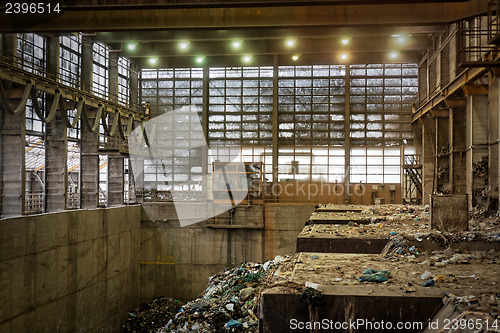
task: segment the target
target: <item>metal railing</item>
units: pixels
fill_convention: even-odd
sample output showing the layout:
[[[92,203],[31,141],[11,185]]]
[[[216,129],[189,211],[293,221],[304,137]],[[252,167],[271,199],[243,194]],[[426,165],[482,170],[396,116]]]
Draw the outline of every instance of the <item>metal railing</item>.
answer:
[[[44,210],[45,193],[26,193],[25,196],[25,213],[30,213],[28,214],[37,213],[42,213]]]

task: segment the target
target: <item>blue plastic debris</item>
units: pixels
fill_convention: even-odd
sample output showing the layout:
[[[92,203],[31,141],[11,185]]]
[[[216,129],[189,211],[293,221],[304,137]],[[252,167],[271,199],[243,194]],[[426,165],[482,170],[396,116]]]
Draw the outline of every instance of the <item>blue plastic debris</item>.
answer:
[[[240,321],[231,319],[232,320],[229,320],[226,324],[226,328],[240,328],[242,327],[242,323]]]
[[[429,279],[423,283],[423,287],[431,287],[435,285],[435,281],[431,278],[432,279]]]

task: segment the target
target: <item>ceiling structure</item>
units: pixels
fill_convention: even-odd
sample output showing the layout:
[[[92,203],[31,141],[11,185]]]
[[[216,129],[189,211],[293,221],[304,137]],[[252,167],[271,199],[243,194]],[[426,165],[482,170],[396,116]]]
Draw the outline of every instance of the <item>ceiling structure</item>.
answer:
[[[142,68],[161,67],[187,67],[205,64],[212,66],[227,66],[242,65],[246,59],[249,65],[272,65],[276,60],[279,65],[345,63],[418,62],[423,51],[432,47],[435,36],[449,24],[465,18],[487,13],[487,0],[448,1],[402,0],[331,0],[315,1],[293,0],[250,1],[238,0],[175,0],[171,1],[149,0],[122,1],[102,0],[62,1],[60,14],[6,14],[3,6],[0,16],[0,32],[70,33],[80,31],[93,35],[93,40],[104,42],[121,55],[131,58]],[[240,41],[241,46],[237,49],[232,46],[233,41]],[[186,44],[184,50],[179,46],[182,41]],[[150,62],[152,58],[156,60],[154,64]]]

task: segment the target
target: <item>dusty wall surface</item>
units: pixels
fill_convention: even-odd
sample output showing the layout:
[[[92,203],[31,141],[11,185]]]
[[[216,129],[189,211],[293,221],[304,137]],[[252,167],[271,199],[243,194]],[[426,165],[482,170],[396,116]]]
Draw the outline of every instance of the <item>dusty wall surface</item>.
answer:
[[[56,332],[119,331],[128,312],[140,299],[139,276],[140,220],[141,211],[139,206],[123,206],[115,208],[68,211],[13,218],[0,220],[0,332]]]
[[[236,212],[234,224],[244,228],[207,228],[203,222],[185,227],[180,227],[175,215],[175,210],[172,203],[144,203],[142,210],[141,247],[141,294],[143,299],[150,299],[163,295],[183,300],[193,299],[206,288],[209,277],[221,271],[226,267],[233,267],[248,261],[259,262],[295,251],[296,239],[314,209],[314,204],[276,204],[254,205],[249,208],[239,207]],[[254,230],[255,220],[263,220],[263,228]],[[245,222],[253,227],[244,229]]]

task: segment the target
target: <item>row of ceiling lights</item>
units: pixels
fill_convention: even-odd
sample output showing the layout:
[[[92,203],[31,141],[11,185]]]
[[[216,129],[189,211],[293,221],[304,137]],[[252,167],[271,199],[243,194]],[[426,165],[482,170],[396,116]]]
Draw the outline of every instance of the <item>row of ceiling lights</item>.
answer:
[[[408,40],[406,36],[397,34],[392,36],[395,40],[397,44],[402,45],[406,44]],[[233,40],[231,43],[232,48],[236,50],[241,49],[243,42],[242,40]],[[189,41],[180,41],[178,46],[181,51],[185,51],[188,50],[190,43]],[[285,41],[285,45],[290,48],[293,48],[296,44],[296,39],[289,38]],[[339,61],[347,61],[349,58],[349,52],[343,52],[339,54]],[[252,54],[242,55],[242,62],[247,64],[251,62],[252,58]],[[390,51],[388,54],[389,58],[395,60],[399,57],[399,51]],[[340,39],[341,45],[346,46],[350,43],[351,38],[345,37]],[[203,56],[196,56],[194,61],[198,64],[203,64],[205,57]],[[131,51],[135,50],[137,46],[137,43],[128,43],[127,48]],[[150,64],[155,65],[158,61],[158,57],[150,57],[149,60]],[[302,54],[298,53],[292,55],[291,59],[294,61],[298,61],[301,55]]]

